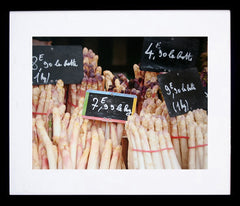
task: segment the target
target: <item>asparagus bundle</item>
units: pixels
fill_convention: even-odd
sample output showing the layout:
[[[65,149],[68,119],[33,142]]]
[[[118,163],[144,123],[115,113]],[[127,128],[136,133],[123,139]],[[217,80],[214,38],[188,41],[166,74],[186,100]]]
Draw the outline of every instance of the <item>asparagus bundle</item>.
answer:
[[[84,76],[81,84],[70,84],[68,90],[67,113],[68,111],[71,115],[72,114],[74,109],[78,106],[83,106],[84,99],[86,90],[90,89],[103,91],[104,89],[104,77],[102,74],[102,70],[101,66],[98,66],[98,55],[97,55],[90,49],[88,50],[85,46],[83,49],[83,66]]]
[[[66,103],[66,97],[65,93],[66,89],[62,80],[58,80],[55,86],[50,84],[46,85],[33,86],[32,91],[32,114],[33,118],[36,118],[37,116],[41,116],[44,122],[44,126],[46,129],[51,139],[52,137],[52,112],[54,107],[58,107]]]
[[[150,97],[154,97],[158,98],[157,91],[158,93],[159,87],[159,86],[157,82],[157,74],[159,73],[153,72],[145,72],[140,70],[138,65],[134,63],[133,68],[135,75],[135,79],[128,80],[125,75],[121,73],[114,75],[113,75],[111,71],[107,70],[106,69],[103,73],[106,81],[105,83],[106,83],[105,87],[107,91],[137,95],[138,99],[137,108],[137,112],[139,113],[142,107],[142,103],[144,99]]]
[[[125,168],[122,156],[122,146],[120,145],[121,131],[118,131],[117,124],[113,123],[107,123],[85,119],[82,118],[82,110],[79,106],[75,108],[72,115],[65,111],[66,107],[64,104],[53,108],[53,136],[52,141],[48,134],[46,129],[44,126],[44,119],[39,115],[35,118],[33,118],[33,139],[32,143],[33,151],[32,156],[33,162],[32,167],[35,169],[107,169],[118,169]],[[110,124],[109,128],[105,124]]]
[[[153,115],[149,113],[144,116],[140,116],[136,113],[133,115],[128,117],[128,121],[126,122],[125,127],[129,142],[128,159],[128,163],[129,169],[179,169],[181,168],[178,162],[171,140],[170,135],[168,131],[168,125],[166,120],[163,116],[157,115]]]
[[[175,117],[171,117],[169,116],[165,101],[155,98],[147,98],[143,103],[142,109],[139,116],[144,117],[150,115],[160,115],[164,117],[168,126],[168,132],[170,135],[171,141],[173,145],[176,156],[179,163],[183,169],[200,169],[207,168],[207,158],[208,154],[207,145],[207,115],[206,111],[202,109],[198,109],[191,112],[191,111],[186,114]]]

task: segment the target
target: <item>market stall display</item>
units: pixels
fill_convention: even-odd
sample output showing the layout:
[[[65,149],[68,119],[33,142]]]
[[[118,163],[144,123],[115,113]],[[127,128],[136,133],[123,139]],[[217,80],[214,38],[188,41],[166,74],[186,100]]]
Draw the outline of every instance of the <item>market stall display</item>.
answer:
[[[81,84],[72,84],[64,85],[63,80],[58,80],[56,84],[34,85],[32,90],[32,169],[206,169],[208,160],[207,112],[202,109],[190,111],[186,114],[170,118],[166,104],[161,94],[160,87],[157,80],[158,72],[141,71],[138,64],[133,65],[135,79],[129,79],[122,73],[113,74],[110,70],[106,70],[97,64],[99,57],[90,49],[83,47],[83,66],[84,76]],[[135,114],[129,116],[125,124],[121,123],[107,122],[83,118],[83,108],[86,91],[90,89],[94,90],[114,92],[128,94],[133,94],[137,96],[137,108]],[[128,140],[128,149],[122,142],[123,137]],[[122,154],[127,151],[127,155]],[[128,157],[125,161],[123,157]]]

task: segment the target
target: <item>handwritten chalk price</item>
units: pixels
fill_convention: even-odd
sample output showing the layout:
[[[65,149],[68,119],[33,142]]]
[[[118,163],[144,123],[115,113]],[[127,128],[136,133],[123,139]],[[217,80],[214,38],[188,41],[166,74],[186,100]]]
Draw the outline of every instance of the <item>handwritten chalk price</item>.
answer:
[[[149,60],[155,60],[157,56],[157,58],[165,58],[181,60],[185,60],[191,62],[192,60],[192,55],[190,51],[185,52],[180,50],[180,51],[177,52],[174,48],[169,51],[163,51],[161,47],[162,41],[154,43],[151,42],[147,48],[144,53],[147,55]]]
[[[104,121],[110,121],[123,123],[126,121],[128,116],[133,114],[135,112],[136,106],[137,96],[135,95],[125,94],[110,92],[91,90],[87,90],[85,97],[84,105],[83,108],[83,112],[82,114],[84,118],[99,120]]]
[[[83,63],[82,46],[78,45],[79,46],[33,46],[32,65],[32,76],[33,84],[55,84],[58,79],[62,79],[65,84],[81,83],[83,76]]]
[[[193,68],[188,70],[179,72],[170,72],[163,74],[158,75],[158,82],[160,86],[162,93],[168,109],[169,115],[172,117],[187,113],[187,112],[198,108],[207,109],[207,102],[197,69]]]
[[[113,111],[115,110],[120,112],[124,112],[126,116],[132,115],[131,114],[131,109],[129,108],[129,104],[120,104],[116,105],[112,104],[108,105],[106,102],[108,99],[108,97],[102,97],[100,101],[99,100],[98,98],[94,97],[93,100],[94,103],[90,105],[92,105],[92,110],[95,111],[100,112],[102,110],[111,111],[109,110]]]
[[[140,69],[144,71],[160,72],[165,71],[170,71],[185,70],[196,66],[197,59],[199,55],[199,39],[194,37],[145,37],[143,43],[142,51],[141,56]]]

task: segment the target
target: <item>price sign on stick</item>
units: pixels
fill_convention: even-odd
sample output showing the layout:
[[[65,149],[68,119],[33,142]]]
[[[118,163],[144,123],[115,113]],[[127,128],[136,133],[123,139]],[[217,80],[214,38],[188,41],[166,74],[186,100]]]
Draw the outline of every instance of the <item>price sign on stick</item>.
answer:
[[[170,117],[172,117],[187,113],[189,111],[194,110],[198,108],[207,110],[207,99],[204,93],[204,89],[203,89],[199,74],[196,68],[194,68],[184,71],[168,72],[170,73],[162,74],[158,75],[158,82],[160,86],[163,96],[167,106]]]
[[[199,54],[199,39],[195,37],[145,37],[144,39],[142,52],[140,65],[140,69],[146,71],[158,72],[169,71],[183,70],[194,67],[196,66],[196,62]]]
[[[44,84],[56,84],[58,79],[62,79],[65,84],[80,84],[82,80],[83,76],[83,61],[82,46],[78,45],[79,46],[33,46],[32,63],[32,81],[33,85]]]
[[[108,92],[93,90],[87,90],[86,92],[84,104],[83,108],[83,112],[82,114],[84,118],[104,121],[115,122],[125,123],[125,121],[127,121],[128,116],[134,114],[136,108],[137,96],[135,95],[124,94],[120,93]]]

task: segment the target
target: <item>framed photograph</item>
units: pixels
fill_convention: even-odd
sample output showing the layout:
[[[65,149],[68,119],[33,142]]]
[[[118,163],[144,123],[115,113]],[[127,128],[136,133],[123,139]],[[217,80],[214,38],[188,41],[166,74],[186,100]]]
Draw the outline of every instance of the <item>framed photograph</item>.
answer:
[[[52,11],[10,12],[10,147],[10,194],[39,194],[74,195],[105,194],[134,195],[138,194],[155,195],[175,195],[230,194],[230,163],[231,159],[230,110],[230,76],[231,72],[230,53],[230,11],[206,10],[156,10],[141,11]]]

